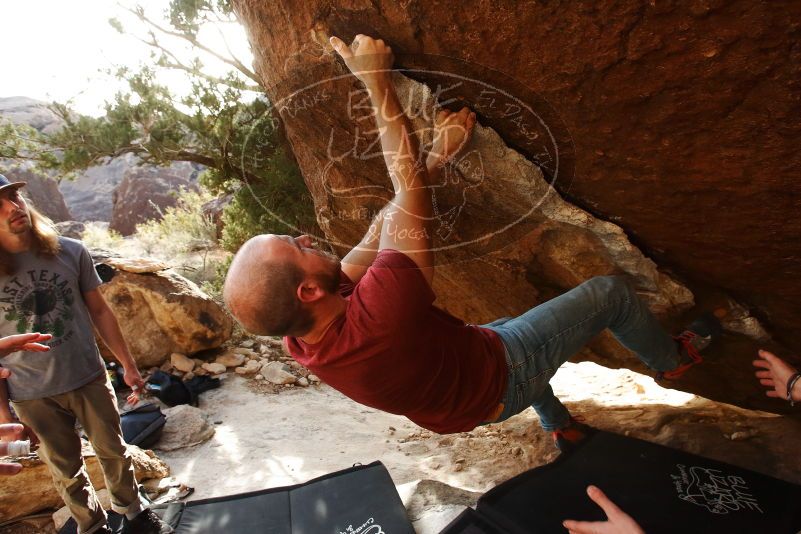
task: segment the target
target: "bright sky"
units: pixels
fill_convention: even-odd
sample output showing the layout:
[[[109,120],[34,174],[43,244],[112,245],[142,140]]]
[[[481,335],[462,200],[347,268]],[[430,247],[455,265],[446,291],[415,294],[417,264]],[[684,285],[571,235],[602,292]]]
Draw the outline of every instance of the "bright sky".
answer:
[[[0,97],[25,96],[45,101],[73,101],[71,107],[80,113],[97,116],[103,114],[103,103],[126,86],[100,70],[117,65],[135,66],[148,60],[150,49],[130,35],[121,35],[108,24],[110,18],[119,18],[126,30],[142,37],[147,36],[142,23],[112,0],[0,0],[0,17],[2,44],[0,56]],[[225,41],[243,63],[250,66],[252,59],[243,28],[237,24],[227,24],[222,33],[214,28],[201,29],[200,40],[216,50],[225,51]],[[142,5],[150,18],[160,22],[170,0],[122,0],[125,6]],[[177,92],[184,92],[188,86],[185,76],[179,73],[166,73],[159,81]],[[219,74],[229,69],[220,62],[203,58],[208,74]],[[192,57],[189,47],[164,38],[163,43],[183,51],[181,57]]]

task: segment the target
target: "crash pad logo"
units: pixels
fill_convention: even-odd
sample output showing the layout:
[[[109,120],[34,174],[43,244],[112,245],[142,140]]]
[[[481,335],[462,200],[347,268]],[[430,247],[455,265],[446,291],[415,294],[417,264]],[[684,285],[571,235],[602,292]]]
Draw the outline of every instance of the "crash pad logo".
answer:
[[[382,527],[378,524],[376,524],[374,518],[370,517],[361,525],[357,527],[350,525],[343,531],[339,531],[339,534],[386,534]]]
[[[0,292],[0,307],[4,320],[13,323],[17,332],[21,333],[33,331],[52,334],[55,341],[49,345],[54,346],[66,340],[72,332],[67,329],[73,318],[72,307],[74,300],[74,295],[68,280],[60,274],[44,270],[31,270],[17,275],[7,282]]]
[[[679,498],[687,502],[706,508],[709,512],[722,515],[743,510],[751,510],[763,513],[756,498],[752,495],[746,481],[742,477],[726,474],[720,470],[705,468],[698,466],[688,466],[677,464],[679,473],[671,476]]]

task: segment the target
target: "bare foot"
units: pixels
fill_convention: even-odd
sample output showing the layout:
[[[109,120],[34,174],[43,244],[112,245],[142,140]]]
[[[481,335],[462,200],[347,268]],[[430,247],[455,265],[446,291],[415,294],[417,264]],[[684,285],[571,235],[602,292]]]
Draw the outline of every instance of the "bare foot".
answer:
[[[434,135],[431,148],[427,158],[427,165],[429,169],[443,166],[463,152],[470,140],[476,121],[476,114],[464,106],[459,112],[452,112],[446,109],[441,110],[437,115],[434,122]]]

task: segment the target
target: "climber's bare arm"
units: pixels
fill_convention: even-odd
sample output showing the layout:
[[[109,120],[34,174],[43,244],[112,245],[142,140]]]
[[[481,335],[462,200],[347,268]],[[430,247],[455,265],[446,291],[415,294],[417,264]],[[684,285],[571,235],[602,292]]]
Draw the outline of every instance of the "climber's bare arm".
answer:
[[[343,259],[341,263],[342,270],[355,284],[361,279],[373,262],[377,254],[381,235],[384,212],[383,208],[373,219],[364,237]]]
[[[433,212],[430,193],[427,187],[428,178],[425,165],[420,158],[416,139],[409,121],[404,113],[391,80],[392,51],[383,41],[358,34],[350,48],[336,36],[331,39],[331,43],[350,69],[364,84],[370,95],[375,114],[385,160],[395,191],[394,197],[383,212],[384,216],[377,250],[394,249],[404,253],[417,264],[426,280],[431,283],[434,273],[432,243],[430,225]]]

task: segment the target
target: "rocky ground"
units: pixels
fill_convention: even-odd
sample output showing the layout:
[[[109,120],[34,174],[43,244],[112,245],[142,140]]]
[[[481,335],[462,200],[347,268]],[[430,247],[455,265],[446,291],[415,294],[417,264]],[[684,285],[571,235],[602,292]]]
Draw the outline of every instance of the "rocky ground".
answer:
[[[418,532],[435,533],[491,487],[523,471],[553,460],[557,455],[548,436],[541,429],[531,409],[501,424],[490,425],[465,433],[443,436],[421,429],[401,417],[378,412],[352,402],[285,357],[277,340],[263,338],[244,342],[205,362],[174,356],[167,368],[189,376],[209,373],[222,378],[222,387],[202,394],[199,409],[184,406],[167,410],[168,422],[156,454],[170,466],[172,478],[196,489],[191,499],[226,495],[299,482],[355,464],[381,460],[389,469]],[[592,363],[566,364],[553,379],[554,389],[574,413],[583,415],[590,425],[690,451],[801,484],[801,463],[797,458],[797,444],[801,439],[801,420],[748,411],[660,387],[649,377],[625,370],[610,370]]]

